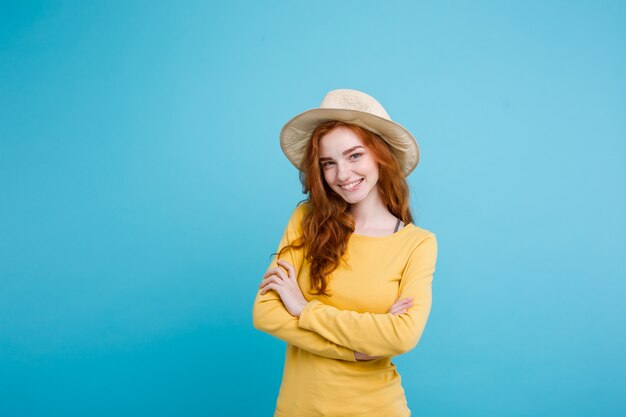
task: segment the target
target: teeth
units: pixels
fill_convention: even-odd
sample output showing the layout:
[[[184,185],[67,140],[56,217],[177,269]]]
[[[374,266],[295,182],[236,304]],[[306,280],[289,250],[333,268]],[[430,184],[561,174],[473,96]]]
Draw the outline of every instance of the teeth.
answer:
[[[362,179],[355,181],[351,183],[344,185],[340,186],[344,189],[347,190],[349,190],[355,187],[362,182]]]

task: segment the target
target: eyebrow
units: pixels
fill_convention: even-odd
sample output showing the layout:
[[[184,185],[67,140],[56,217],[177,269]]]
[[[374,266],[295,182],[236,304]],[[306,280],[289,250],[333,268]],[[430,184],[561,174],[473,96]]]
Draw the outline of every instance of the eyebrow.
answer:
[[[344,156],[349,154],[355,150],[359,148],[361,148],[365,149],[363,146],[359,145],[356,146],[351,148],[350,148],[342,153]],[[332,160],[332,158],[326,157],[323,157],[319,158],[319,160],[320,162],[328,160]]]

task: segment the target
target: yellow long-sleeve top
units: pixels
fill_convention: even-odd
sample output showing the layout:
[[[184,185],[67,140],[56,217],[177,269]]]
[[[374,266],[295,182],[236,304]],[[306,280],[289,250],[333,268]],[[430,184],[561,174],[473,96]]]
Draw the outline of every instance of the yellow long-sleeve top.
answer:
[[[410,415],[399,375],[391,358],[415,347],[424,329],[431,307],[431,285],[437,257],[437,247],[435,234],[409,223],[396,233],[381,237],[351,235],[343,261],[330,277],[328,288],[331,295],[311,295],[309,282],[310,264],[304,258],[303,250],[287,250],[280,258],[292,264],[298,274],[298,282],[308,303],[299,318],[289,315],[276,291],[268,291],[265,295],[257,294],[253,310],[253,320],[256,328],[278,337],[288,343],[282,382],[275,412],[275,417],[342,416],[402,417]],[[279,249],[296,240],[301,234],[301,222],[306,210],[306,203],[296,208],[290,219],[280,243]],[[405,313],[397,315],[387,313],[397,298],[413,297],[413,306]],[[384,358],[368,361],[355,361],[355,351]]]

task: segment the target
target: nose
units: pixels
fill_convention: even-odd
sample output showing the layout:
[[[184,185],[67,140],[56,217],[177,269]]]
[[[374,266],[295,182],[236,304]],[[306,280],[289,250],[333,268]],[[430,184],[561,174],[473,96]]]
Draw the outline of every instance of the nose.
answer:
[[[337,165],[337,179],[340,183],[341,182],[348,180],[350,177],[350,170],[348,164],[342,161],[340,161]]]

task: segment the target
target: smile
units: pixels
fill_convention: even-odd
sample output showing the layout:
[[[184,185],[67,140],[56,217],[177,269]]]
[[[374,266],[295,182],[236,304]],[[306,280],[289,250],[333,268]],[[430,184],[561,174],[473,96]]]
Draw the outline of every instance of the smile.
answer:
[[[347,184],[341,185],[340,186],[342,190],[349,191],[353,190],[359,186],[363,181],[364,180],[363,178],[358,180]]]

